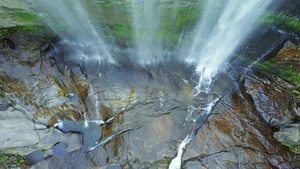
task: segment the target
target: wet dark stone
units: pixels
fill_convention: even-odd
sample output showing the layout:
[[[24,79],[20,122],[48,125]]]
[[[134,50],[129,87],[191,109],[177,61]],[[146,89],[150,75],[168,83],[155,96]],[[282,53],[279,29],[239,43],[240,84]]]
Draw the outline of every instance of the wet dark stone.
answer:
[[[49,50],[50,46],[49,44],[46,44],[42,46],[41,49],[42,50],[44,51]]]
[[[10,106],[10,104],[5,101],[4,100],[0,98],[0,111],[4,111],[8,109]]]
[[[98,121],[74,121],[64,120],[54,125],[56,127],[62,131],[65,132],[78,132],[83,134],[83,141],[82,150],[87,151],[89,151],[95,147],[99,142],[102,136],[102,130]]]
[[[262,79],[257,76],[251,77],[247,76],[245,80],[243,85],[246,91],[251,97],[253,101],[257,111],[264,121],[270,125],[275,127],[279,127],[290,122],[295,118],[295,114],[293,109],[294,103],[292,97],[290,97],[289,93],[285,92],[282,88],[275,86],[272,82],[265,78]]]
[[[16,49],[16,45],[15,44],[12,40],[8,38],[4,38],[3,40],[5,44],[7,44],[11,49],[15,50]]]
[[[35,164],[44,160],[45,158],[42,153],[41,151],[35,151],[31,153],[26,156],[26,160],[31,164]]]
[[[52,147],[54,157],[55,156],[60,156],[65,155],[68,153],[64,150],[66,150],[66,144],[62,142],[61,142],[57,144]]]

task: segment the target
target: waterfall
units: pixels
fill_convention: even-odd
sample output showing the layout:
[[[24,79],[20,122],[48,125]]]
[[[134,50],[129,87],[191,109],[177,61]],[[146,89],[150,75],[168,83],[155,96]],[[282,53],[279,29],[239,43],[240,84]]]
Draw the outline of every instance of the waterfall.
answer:
[[[251,33],[258,25],[257,21],[262,14],[264,14],[272,2],[272,0],[230,0],[226,1],[220,0],[209,0],[211,1],[206,1],[203,13],[194,34],[193,41],[189,48],[188,56],[185,58],[186,62],[191,63],[196,65],[196,71],[199,76],[199,82],[196,88],[199,92],[204,92],[208,93],[213,83],[213,79],[220,70],[224,69],[228,60],[239,46]]]
[[[110,46],[106,41],[102,31],[99,29],[97,29],[93,23],[94,19],[89,13],[88,10],[87,5],[92,5],[85,1],[79,0],[57,0],[53,1],[35,0],[29,0],[37,10],[39,12],[43,15],[43,19],[46,24],[57,34],[63,39],[63,43],[67,44],[73,52],[71,58],[74,60],[82,61],[83,60],[95,61],[99,62],[105,60],[114,63]],[[63,27],[67,27],[67,30],[64,30]],[[96,15],[100,15],[98,10]]]
[[[166,30],[160,26],[167,22],[174,23],[176,19],[178,10],[180,4],[180,0],[175,0],[166,5],[166,2],[157,0],[131,0],[130,2],[131,6],[127,8],[129,8],[131,14],[132,22],[132,27],[134,31],[133,39],[134,43],[134,51],[133,56],[134,60],[143,66],[147,65],[151,65],[164,62],[165,60],[165,53],[166,49],[164,49],[163,40],[163,34],[170,33],[169,30]],[[168,5],[173,7],[171,9]],[[165,40],[169,40],[166,37]]]
[[[159,2],[152,0],[141,0],[143,1],[135,0],[131,1],[133,24],[135,32],[134,41],[135,51],[134,55],[137,59],[140,64],[145,65],[151,64],[156,62],[162,57],[161,41],[160,37],[150,36],[159,31],[159,20],[160,14],[159,16],[160,11],[156,7]]]
[[[178,40],[177,47],[172,48],[182,54],[178,56],[172,51],[167,51],[164,47],[164,43],[168,43],[168,37],[164,35],[171,32],[161,27],[164,23],[173,24],[173,27],[178,25],[174,24],[180,16],[178,10],[182,2],[178,0],[171,2],[167,1],[149,0],[131,0],[124,6],[130,14],[127,16],[133,31],[133,48],[128,56],[135,63],[142,65],[156,64],[164,62],[166,59],[165,53],[171,53],[171,59],[179,59],[196,66],[195,72],[199,75],[199,81],[196,87],[198,93],[203,92],[209,92],[219,71],[226,70],[226,64],[229,59],[242,42],[250,36],[252,31],[258,26],[257,20],[264,14],[272,2],[272,0],[215,0],[191,2],[190,6],[198,6],[197,8],[201,9],[201,16],[196,26],[193,31],[187,30],[182,30],[183,35],[187,33],[191,36],[185,40],[191,43],[182,43]],[[97,19],[92,16],[102,16],[101,10],[98,1],[70,0],[56,0],[55,2],[39,0],[28,0],[42,13],[47,15],[44,16],[46,21],[56,33],[60,35],[73,51],[73,60],[97,60],[99,63],[104,60],[114,63],[120,59],[116,56],[123,54],[114,54],[112,48],[117,48],[112,41],[108,41],[101,29],[97,28],[94,23]],[[68,25],[69,31],[60,31],[59,24]],[[97,9],[91,11],[97,14],[91,16],[90,5]]]
[[[72,59],[82,61],[89,61],[106,62],[114,64],[118,63],[125,57],[129,58],[131,62],[143,67],[149,65],[168,64],[167,60],[178,60],[194,66],[199,79],[195,87],[198,92],[196,95],[202,92],[209,93],[219,72],[226,71],[226,64],[243,42],[244,42],[250,37],[252,32],[259,26],[259,18],[265,13],[274,0],[209,0],[187,1],[173,0],[175,1],[163,0],[128,0],[123,2],[128,4],[123,6],[128,13],[128,26],[133,33],[132,37],[128,41],[132,44],[125,47],[130,49],[126,56],[118,52],[122,51],[121,46],[118,50],[113,39],[109,39],[107,34],[99,27],[95,26],[95,22],[100,22],[94,16],[102,16],[101,9],[97,9],[95,15],[89,14],[96,11],[89,11],[87,5],[89,3],[94,3],[94,8],[102,8],[96,0],[87,1],[83,0],[29,0],[44,16],[46,21],[55,33],[59,35],[65,44],[69,46],[72,51]],[[171,163],[170,168],[180,168],[181,164],[181,159],[185,149],[195,136],[222,96],[220,96],[207,106],[205,112],[199,115],[198,119],[198,124],[191,134],[187,136],[179,146],[177,155]],[[181,23],[189,24],[189,27],[182,26],[182,29],[177,29],[180,25],[181,18],[188,14],[189,10],[201,11],[200,18],[195,17],[197,21],[194,25],[187,21]],[[171,42],[171,34],[179,33],[179,37],[173,36],[176,42],[171,48],[165,48],[166,44]],[[186,13],[180,16],[181,4],[185,4]],[[56,25],[63,24],[68,26],[69,30],[62,30]],[[96,111],[100,104],[97,100],[99,96],[95,96],[96,106]],[[101,22],[106,22],[104,18]]]

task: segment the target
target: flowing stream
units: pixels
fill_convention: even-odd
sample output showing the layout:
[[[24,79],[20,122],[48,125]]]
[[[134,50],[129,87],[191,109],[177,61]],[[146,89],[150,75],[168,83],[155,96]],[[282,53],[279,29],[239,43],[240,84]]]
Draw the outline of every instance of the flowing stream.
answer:
[[[179,146],[177,155],[171,162],[169,166],[169,169],[180,169],[181,167],[181,159],[183,154],[186,147],[193,139],[197,134],[203,124],[204,124],[208,117],[211,113],[216,105],[224,95],[221,95],[215,99],[210,103],[209,103],[204,112],[199,115],[196,119],[197,124],[195,128],[193,130],[190,135],[186,136],[186,137]]]

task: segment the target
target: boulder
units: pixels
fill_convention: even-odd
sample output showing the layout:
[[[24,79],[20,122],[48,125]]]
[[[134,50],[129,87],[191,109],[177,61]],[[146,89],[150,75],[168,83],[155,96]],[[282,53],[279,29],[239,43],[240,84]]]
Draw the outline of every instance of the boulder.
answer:
[[[280,131],[274,133],[274,136],[278,141],[288,143],[294,145],[300,145],[300,124],[289,124],[282,126],[280,129]]]

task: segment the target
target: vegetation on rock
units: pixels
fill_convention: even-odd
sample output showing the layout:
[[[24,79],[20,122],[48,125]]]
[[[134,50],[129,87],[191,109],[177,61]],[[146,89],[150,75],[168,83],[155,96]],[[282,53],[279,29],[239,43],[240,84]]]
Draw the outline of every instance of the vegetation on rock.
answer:
[[[4,168],[8,169],[8,168],[25,167],[27,164],[27,162],[24,156],[21,156],[17,154],[1,154],[0,157],[0,168]]]
[[[276,13],[272,14],[268,14],[268,15],[264,17],[263,22],[268,23],[273,23],[279,25],[284,28],[292,32],[300,33],[300,22],[299,18],[292,16],[287,16],[280,13]]]
[[[289,143],[283,142],[282,141],[282,145],[289,147],[290,151],[297,154],[300,154],[300,145],[293,145]]]
[[[295,86],[292,88],[288,88],[286,89],[290,90],[297,95],[297,96],[300,100],[300,76],[298,72],[293,71],[293,65],[291,65],[281,68],[277,65],[269,61],[266,61],[262,63],[257,65],[256,67],[261,70],[261,74],[262,72],[266,74],[268,75],[266,76],[278,76],[278,77],[287,81],[293,84]]]

